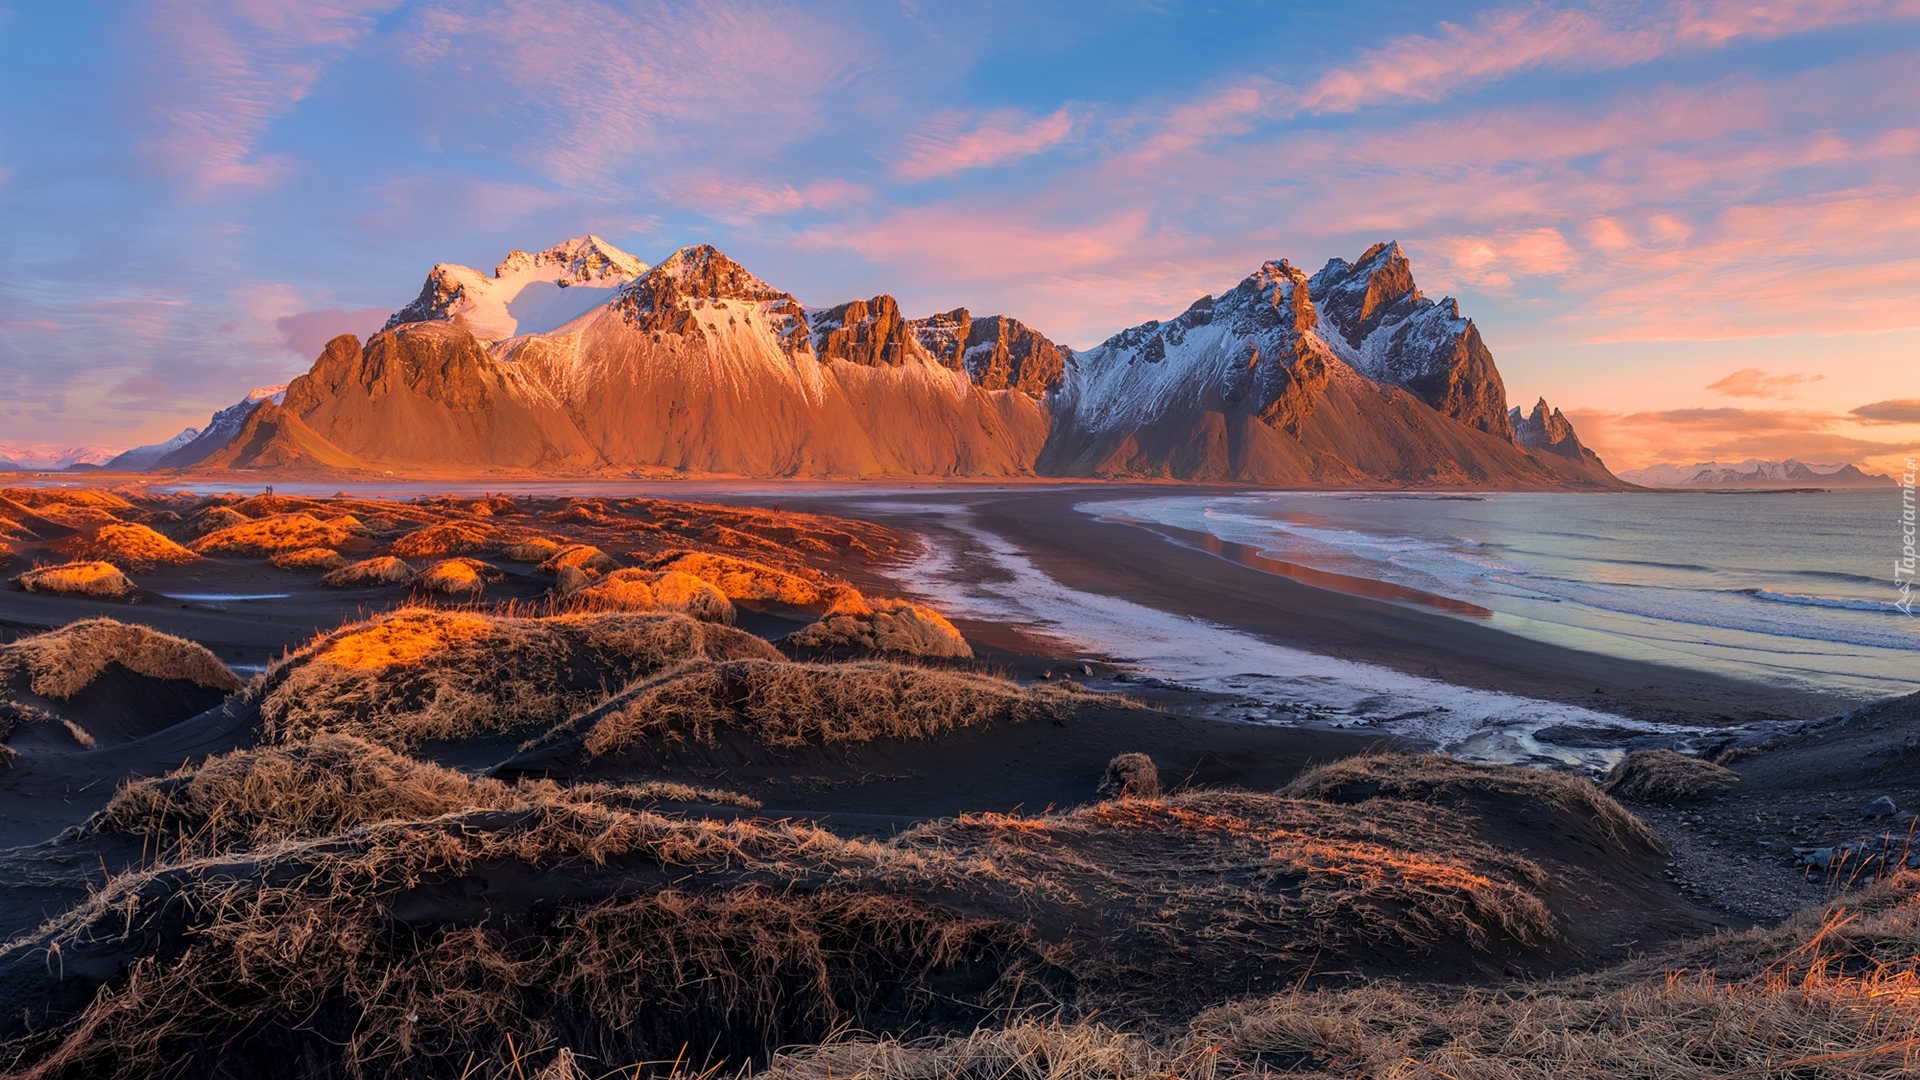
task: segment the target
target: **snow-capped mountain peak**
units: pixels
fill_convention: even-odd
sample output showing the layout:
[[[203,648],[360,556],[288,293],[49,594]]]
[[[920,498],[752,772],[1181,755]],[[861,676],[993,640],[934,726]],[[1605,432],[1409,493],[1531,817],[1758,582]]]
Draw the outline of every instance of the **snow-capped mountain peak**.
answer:
[[[465,265],[444,263],[434,266],[417,298],[390,318],[386,330],[408,323],[446,321],[460,324],[485,343],[531,333],[548,333],[613,300],[621,288],[646,272],[646,263],[591,234],[556,245],[534,255],[515,249],[496,268],[492,276]]]
[[[1865,473],[1853,463],[1804,463],[1792,458],[1777,462],[1750,458],[1737,463],[1701,462],[1690,465],[1664,463],[1619,473],[1620,478],[1647,487],[1670,488],[1734,488],[1816,486],[1825,487],[1889,486],[1894,482],[1888,475]]]

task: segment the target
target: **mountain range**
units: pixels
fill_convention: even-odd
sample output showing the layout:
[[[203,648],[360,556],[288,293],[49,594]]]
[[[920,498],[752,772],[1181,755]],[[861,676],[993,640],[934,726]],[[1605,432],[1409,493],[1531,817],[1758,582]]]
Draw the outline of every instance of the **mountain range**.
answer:
[[[1854,463],[1810,464],[1790,458],[1784,461],[1769,461],[1751,458],[1737,463],[1704,462],[1685,466],[1664,463],[1620,473],[1620,478],[1644,487],[1702,489],[1808,487],[1873,487],[1890,486],[1895,482],[1889,475],[1864,473]]]
[[[584,236],[532,255],[515,250],[489,274],[453,263],[434,266],[418,296],[366,342],[347,334],[329,341],[308,372],[284,387],[263,388],[168,443],[127,452],[112,467],[163,470],[408,474],[871,476],[1170,478],[1280,485],[1621,486],[1556,409],[1511,410],[1491,352],[1454,300],[1424,297],[1398,244],[1375,244],[1352,263],[1336,258],[1311,275],[1284,260],[1266,263],[1222,295],[1202,297],[1173,319],[1140,324],[1079,352],[1006,315],[976,317],[966,308],[909,319],[891,295],[809,308],[707,244],[683,248],[653,267],[595,236]]]

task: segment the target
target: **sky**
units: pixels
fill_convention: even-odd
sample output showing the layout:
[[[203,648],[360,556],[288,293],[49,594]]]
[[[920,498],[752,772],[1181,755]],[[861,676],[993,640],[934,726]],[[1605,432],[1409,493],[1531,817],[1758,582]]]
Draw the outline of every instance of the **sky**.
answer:
[[[1311,268],[1398,239],[1427,295],[1457,297],[1493,351],[1515,405],[1545,397],[1614,468],[1759,456],[1899,468],[1920,440],[1920,0],[1685,0],[1669,3],[1209,3],[1034,0],[712,3],[576,0],[171,0],[0,4],[0,442],[121,447],[163,439],[259,386],[301,374],[333,333],[374,331],[443,260],[490,269],[507,253],[594,232],[651,263],[687,244],[710,242],[811,306],[892,292],[912,316],[957,307],[1013,315],[1075,348],[1229,288],[1268,258]]]

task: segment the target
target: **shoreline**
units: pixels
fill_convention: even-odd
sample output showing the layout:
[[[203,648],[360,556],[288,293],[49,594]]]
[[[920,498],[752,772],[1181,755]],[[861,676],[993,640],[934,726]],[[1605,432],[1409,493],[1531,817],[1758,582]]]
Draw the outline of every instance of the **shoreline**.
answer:
[[[1194,617],[1262,642],[1469,689],[1509,694],[1652,723],[1725,728],[1748,723],[1805,721],[1849,710],[1861,702],[1839,695],[1791,689],[1540,642],[1485,625],[1474,612],[1443,613],[1448,604],[1399,594],[1397,587],[1365,582],[1375,596],[1314,583],[1316,574],[1279,572],[1226,547],[1217,555],[1156,527],[1100,520],[1072,507],[1087,500],[1081,492],[949,491],[925,493],[932,505],[902,505],[875,492],[810,493],[794,500],[823,510],[868,519],[962,547],[967,542],[953,520],[956,515],[1022,553],[1037,569],[1067,589],[1126,601],[1175,616]],[[1114,487],[1116,501],[1141,490]]]

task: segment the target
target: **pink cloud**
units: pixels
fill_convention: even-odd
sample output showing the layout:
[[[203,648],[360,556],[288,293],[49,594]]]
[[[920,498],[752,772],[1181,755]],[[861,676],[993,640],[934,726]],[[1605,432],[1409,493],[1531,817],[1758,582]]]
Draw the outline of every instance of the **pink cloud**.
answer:
[[[1920,4],[1910,0],[1797,0],[1767,4],[1743,0],[1686,0],[1661,7],[1610,4],[1584,9],[1555,8],[1543,3],[1483,12],[1468,25],[1442,24],[1437,34],[1409,34],[1361,55],[1353,64],[1329,70],[1301,93],[1298,106],[1306,112],[1335,113],[1396,101],[1435,101],[1504,77],[1542,68],[1589,71],[1627,67],[1673,53],[1720,47],[1741,39],[1763,40],[1835,26],[1920,16]]]
[[[1775,376],[1755,367],[1736,371],[1705,387],[1726,396],[1759,398],[1778,397],[1787,397],[1786,388],[1825,379],[1821,374],[1791,373]]]
[[[398,6],[400,0],[318,0],[288,4],[243,0],[164,0],[152,8],[139,49],[147,64],[139,88],[154,123],[146,147],[168,169],[208,185],[270,186],[282,179],[285,161],[255,154],[255,145],[274,120],[287,114],[304,98],[329,62],[344,54],[373,31],[375,17]]]
[[[317,357],[326,343],[340,334],[352,333],[364,342],[384,325],[392,310],[386,307],[346,309],[336,307],[302,312],[277,318],[273,321],[287,349],[304,360]]]
[[[1584,443],[1596,450],[1615,472],[1663,462],[1685,464],[1706,460],[1737,461],[1752,457],[1775,460],[1791,457],[1812,463],[1855,462],[1870,470],[1886,471],[1904,455],[1920,450],[1920,439],[1874,439],[1840,429],[1851,418],[1808,410],[1672,409],[1622,414],[1569,408],[1565,410]]]
[[[857,25],[824,26],[813,9],[795,4],[688,5],[652,0],[616,5],[583,0],[444,0],[408,29],[401,52],[429,84],[439,81],[465,88],[461,94],[436,98],[446,138],[485,141],[487,150],[504,150],[563,185],[596,186],[615,179],[620,167],[641,154],[699,151],[705,156],[762,158],[768,151],[802,138],[817,126],[824,93],[837,85],[863,52]],[[506,109],[508,101],[529,102],[531,110]]]
[[[1015,110],[1000,110],[980,116],[967,126],[962,114],[950,111],[937,117],[907,139],[911,151],[892,167],[895,175],[909,184],[966,170],[1002,164],[1037,154],[1061,144],[1073,133],[1076,125],[1073,116],[1064,107],[1047,116],[1032,117]]]

